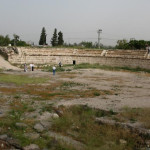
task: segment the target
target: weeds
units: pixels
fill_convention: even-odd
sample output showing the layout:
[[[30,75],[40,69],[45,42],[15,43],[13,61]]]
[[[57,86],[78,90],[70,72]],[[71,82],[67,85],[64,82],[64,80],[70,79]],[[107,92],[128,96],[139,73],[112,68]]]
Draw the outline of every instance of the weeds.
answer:
[[[70,87],[79,86],[83,86],[83,84],[74,82],[63,82],[61,86],[62,87]]]
[[[12,83],[17,85],[32,84],[36,84],[45,82],[49,79],[43,78],[37,78],[33,77],[35,78],[28,77],[24,75],[13,75],[0,73],[0,82],[3,83],[10,83],[8,84]]]
[[[124,121],[128,120],[132,123],[137,122],[137,121],[143,123],[143,124],[146,128],[150,129],[150,118],[149,120],[150,113],[150,109],[148,108],[132,108],[127,107],[123,108],[122,113],[121,111],[119,115],[118,113],[117,119],[118,117],[118,120],[120,120],[119,118],[123,119],[120,121]]]
[[[54,120],[54,125],[53,123],[52,129],[57,132],[61,132],[63,134],[68,134],[68,130],[73,133],[75,132],[77,133],[75,137],[74,138],[82,142],[87,145],[87,149],[90,150],[103,149],[107,147],[108,145],[110,146],[108,149],[111,147],[112,150],[121,149],[119,150],[128,149],[135,149],[138,147],[140,147],[139,143],[143,143],[143,139],[135,134],[132,134],[128,131],[120,128],[118,127],[114,127],[106,125],[99,125],[95,122],[94,118],[97,116],[101,117],[106,116],[113,115],[115,114],[111,111],[105,112],[107,111],[102,111],[93,109],[86,106],[73,106],[69,108],[66,108],[62,107],[59,109],[63,110],[63,116],[59,118]],[[128,142],[127,143],[126,145],[121,145],[120,141],[118,140],[123,139]]]
[[[82,63],[84,64],[79,64],[75,66],[74,65],[74,69],[99,69],[108,70],[112,70],[116,71],[125,70],[133,72],[145,72],[150,73],[150,70],[149,69],[145,69],[137,67],[137,68],[123,67],[115,67],[103,65],[98,64],[94,64]]]
[[[52,66],[45,66],[47,67],[43,67],[42,70],[42,71],[49,72],[53,72]],[[66,70],[62,67],[56,67],[56,71],[59,72],[64,72]]]
[[[53,111],[53,104],[48,104],[50,105],[47,105],[43,107],[42,108],[41,112],[48,112],[46,111],[51,112]]]

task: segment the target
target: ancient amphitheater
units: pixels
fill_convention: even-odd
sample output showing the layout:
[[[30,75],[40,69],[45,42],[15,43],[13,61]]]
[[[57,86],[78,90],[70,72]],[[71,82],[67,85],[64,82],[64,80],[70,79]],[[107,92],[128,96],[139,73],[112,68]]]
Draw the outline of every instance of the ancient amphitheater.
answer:
[[[77,64],[84,63],[88,63],[92,64],[94,63],[98,63],[102,65],[124,67],[126,66],[134,68],[138,67],[148,69],[150,69],[150,59],[148,59],[146,54],[146,50],[87,50],[77,49],[57,48],[50,48],[22,47],[15,48],[11,47],[0,47],[0,54],[6,58],[11,64],[22,64],[26,63],[28,64],[32,63],[37,64],[57,64],[61,61],[64,64],[71,64],[75,63]]]

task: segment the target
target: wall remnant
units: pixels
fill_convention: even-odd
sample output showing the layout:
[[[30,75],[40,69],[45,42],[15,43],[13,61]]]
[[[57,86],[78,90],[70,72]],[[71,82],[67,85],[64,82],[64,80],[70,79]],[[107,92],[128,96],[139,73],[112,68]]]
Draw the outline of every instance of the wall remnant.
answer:
[[[32,47],[34,48],[28,47],[19,47],[16,49],[12,48],[0,47],[0,54],[6,57],[9,62],[13,64],[22,64],[26,63],[28,64],[32,63],[37,64],[58,64],[61,60],[62,64],[73,64],[73,60],[74,61],[78,64],[83,63],[89,63],[91,64],[98,63],[102,65],[114,66],[123,67],[130,67],[134,68],[138,67],[148,69],[150,69],[150,59],[147,59],[145,53],[146,55],[146,50],[95,50],[88,50],[78,49],[58,48],[40,48]]]

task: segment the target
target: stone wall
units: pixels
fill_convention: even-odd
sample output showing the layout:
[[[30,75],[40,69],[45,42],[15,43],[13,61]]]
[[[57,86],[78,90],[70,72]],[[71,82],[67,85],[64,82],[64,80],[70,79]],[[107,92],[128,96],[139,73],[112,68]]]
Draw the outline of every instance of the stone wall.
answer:
[[[32,63],[37,64],[58,64],[61,60],[62,64],[72,64],[75,59],[76,63],[76,64],[85,63],[89,63],[91,64],[98,63],[102,65],[114,66],[125,67],[125,66],[134,68],[138,67],[148,69],[150,69],[150,59],[146,59],[146,51],[144,50],[137,51],[129,50],[111,50],[107,51],[95,50],[84,50],[72,49],[48,48],[17,48],[17,53],[12,53],[12,52],[8,54],[8,61],[13,64],[22,64],[26,63],[28,64]],[[1,52],[1,47],[0,50]]]

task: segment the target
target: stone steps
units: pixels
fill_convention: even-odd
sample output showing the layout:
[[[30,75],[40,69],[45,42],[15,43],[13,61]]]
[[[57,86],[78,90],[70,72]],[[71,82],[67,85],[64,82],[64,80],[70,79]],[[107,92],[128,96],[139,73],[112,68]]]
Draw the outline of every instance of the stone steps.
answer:
[[[116,50],[112,51],[113,50],[107,52],[107,57],[119,57],[134,58],[144,58],[144,57],[146,53],[146,51],[144,50],[134,51],[136,50]]]

